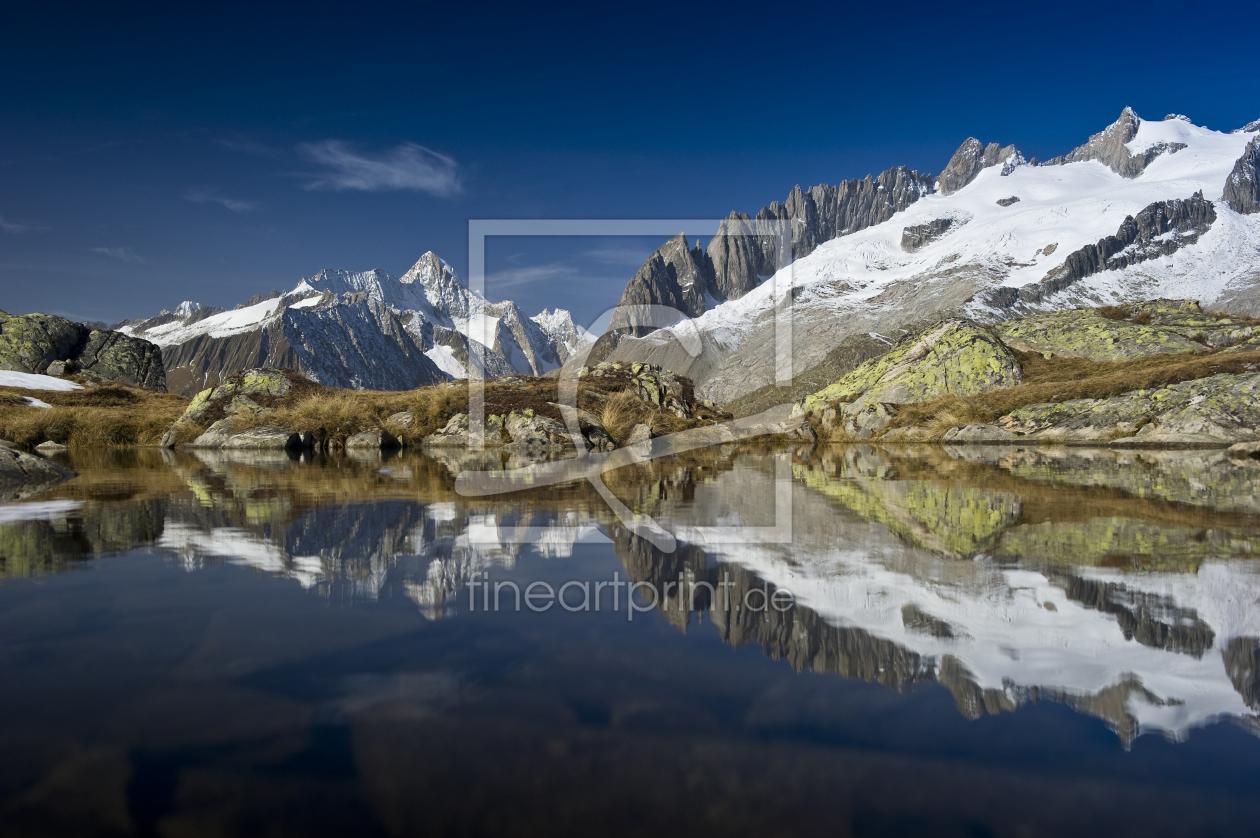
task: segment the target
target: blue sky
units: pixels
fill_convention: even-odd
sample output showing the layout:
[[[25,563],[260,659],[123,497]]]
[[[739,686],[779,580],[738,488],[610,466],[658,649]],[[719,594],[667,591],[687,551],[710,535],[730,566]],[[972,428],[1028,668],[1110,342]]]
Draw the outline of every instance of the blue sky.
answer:
[[[402,273],[424,251],[433,250],[466,274],[468,218],[716,217],[783,199],[794,184],[832,183],[901,164],[937,173],[966,136],[1016,145],[1029,157],[1060,155],[1112,121],[1126,104],[1150,119],[1175,111],[1225,131],[1260,117],[1260,49],[1248,35],[1254,6],[1157,1],[1133,5],[752,4],[575,6],[439,4],[5,4],[0,10],[0,309],[20,313],[37,310],[108,321],[153,313],[187,299],[227,306],[330,266]],[[656,241],[563,239],[549,242],[501,240],[490,245],[490,295],[516,299],[529,313],[558,304],[586,321],[610,304]]]

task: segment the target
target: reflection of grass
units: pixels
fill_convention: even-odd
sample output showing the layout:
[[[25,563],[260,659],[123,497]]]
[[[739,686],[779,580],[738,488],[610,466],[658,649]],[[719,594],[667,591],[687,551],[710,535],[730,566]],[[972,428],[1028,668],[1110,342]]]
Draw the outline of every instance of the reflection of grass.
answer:
[[[1103,399],[1138,390],[1149,390],[1222,373],[1236,374],[1255,371],[1260,364],[1260,350],[1209,355],[1157,354],[1128,361],[1104,362],[1075,358],[1055,358],[1048,360],[1036,353],[1016,352],[1024,371],[1024,384],[963,398],[951,395],[924,402],[900,405],[890,427],[925,427],[938,437],[951,427],[969,423],[992,423],[1002,416],[1027,405],[1082,399]]]
[[[0,437],[24,446],[32,446],[49,440],[76,447],[97,446],[154,445],[184,409],[188,401],[181,397],[112,384],[107,386],[71,391],[52,391],[5,388],[0,394]],[[28,406],[24,400],[26,396],[37,398],[53,406],[48,409]]]

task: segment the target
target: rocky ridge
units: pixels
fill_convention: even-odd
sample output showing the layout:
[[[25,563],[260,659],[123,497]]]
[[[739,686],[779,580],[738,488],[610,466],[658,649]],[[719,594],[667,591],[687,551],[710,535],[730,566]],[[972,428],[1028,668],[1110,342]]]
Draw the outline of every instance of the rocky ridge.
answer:
[[[167,385],[163,360],[159,348],[150,342],[115,331],[97,329],[56,316],[37,313],[18,317],[0,311],[0,369],[60,376],[79,374],[100,380],[116,382],[161,392],[166,390]]]
[[[119,324],[120,330],[160,344],[173,391],[190,395],[247,368],[290,368],[329,386],[384,390],[408,389],[468,375],[469,366],[477,366],[487,378],[516,373],[535,375],[557,367],[586,340],[565,311],[548,311],[535,318],[526,317],[512,301],[493,303],[469,291],[445,262],[428,252],[400,278],[379,269],[360,273],[327,269],[299,282],[290,292],[256,296],[231,311],[185,303],[175,312],[164,312],[150,319]]]

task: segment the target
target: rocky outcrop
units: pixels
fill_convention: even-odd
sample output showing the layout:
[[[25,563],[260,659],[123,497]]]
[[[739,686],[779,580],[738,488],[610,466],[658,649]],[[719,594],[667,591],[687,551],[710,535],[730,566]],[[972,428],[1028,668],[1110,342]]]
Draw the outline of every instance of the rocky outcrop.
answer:
[[[148,341],[117,332],[97,329],[59,317],[39,313],[18,317],[0,311],[0,369],[32,373],[47,373],[50,369],[59,374],[83,373],[92,377],[157,391],[166,391],[166,376],[160,349]]]
[[[697,244],[694,249],[688,250],[686,236],[680,233],[652,254],[627,285],[618,304],[624,310],[617,313],[610,324],[613,329],[640,336],[668,323],[661,321],[660,314],[646,307],[664,307],[678,312],[678,318],[699,316],[705,309],[705,292],[715,281],[712,260]]]
[[[1003,175],[1008,174],[1013,167],[1024,162],[1022,156],[1012,144],[1003,148],[994,143],[985,146],[976,138],[968,138],[958,149],[943,170],[938,183],[941,194],[947,196],[957,192],[973,181],[978,174],[986,168],[998,165],[1003,165]]]
[[[824,433],[831,438],[867,439],[884,430],[897,414],[896,405],[930,400],[947,394],[965,396],[1016,385],[1022,380],[1022,370],[1017,359],[989,329],[966,321],[950,320],[901,341],[883,357],[866,362],[834,384],[796,403],[793,416],[811,416],[819,422]]]
[[[706,253],[712,263],[713,277],[710,293],[718,301],[738,299],[759,285],[762,280],[792,259],[806,256],[824,242],[884,222],[933,190],[934,177],[904,167],[895,167],[872,177],[844,181],[835,186],[820,184],[805,190],[797,185],[784,203],[775,202],[759,211],[753,219],[743,213],[732,213],[709,243]],[[791,234],[790,253],[778,253],[775,235],[776,223],[790,222]]]
[[[1125,107],[1117,121],[1101,132],[1090,137],[1087,143],[1066,155],[1048,160],[1043,165],[1059,165],[1096,160],[1124,178],[1137,178],[1149,163],[1165,152],[1174,153],[1186,146],[1181,143],[1157,143],[1140,152],[1131,152],[1128,145],[1136,136],[1142,120],[1131,108]]]
[[[1085,358],[1096,361],[1120,361],[1156,354],[1206,351],[1206,346],[1171,329],[1151,324],[1148,318],[1140,318],[1145,322],[1137,323],[1105,317],[1096,309],[1079,309],[1034,316],[998,324],[993,328],[1005,344],[1014,349],[1057,357]],[[1217,322],[1203,315],[1187,311],[1186,316]]]
[[[948,217],[936,219],[925,224],[909,226],[903,229],[900,245],[903,251],[913,253],[942,236],[954,226],[955,219]]]
[[[29,454],[0,444],[0,503],[24,498],[43,491],[74,476],[74,472],[39,456]]]
[[[1149,205],[1135,216],[1127,216],[1115,234],[1069,254],[1064,263],[1038,282],[1021,287],[1016,294],[1010,294],[1004,308],[1017,302],[1038,303],[1089,276],[1103,271],[1118,270],[1149,260],[1169,255],[1183,247],[1197,242],[1216,220],[1216,213],[1211,201],[1205,200],[1201,191],[1187,199],[1156,202]],[[999,295],[991,294],[987,296],[1000,305]],[[1014,289],[996,289],[997,292],[1008,292]]]
[[[1260,373],[1222,374],[1175,384],[1149,391],[1140,390],[1105,399],[1076,399],[1058,403],[1029,405],[1002,417],[997,424],[1029,441],[1110,444],[1114,446],[1151,447],[1188,446],[1221,447],[1260,439]]]
[[[832,402],[855,402],[861,399],[869,403],[904,403],[926,401],[947,394],[966,396],[1019,384],[1022,378],[1022,371],[1018,361],[1008,348],[986,327],[963,320],[948,320],[900,341],[884,356],[864,363],[834,384],[798,402],[796,413],[810,412]]]
[[[1260,212],[1260,136],[1251,140],[1236,163],[1224,186],[1223,199],[1230,208],[1241,214],[1249,214]]]

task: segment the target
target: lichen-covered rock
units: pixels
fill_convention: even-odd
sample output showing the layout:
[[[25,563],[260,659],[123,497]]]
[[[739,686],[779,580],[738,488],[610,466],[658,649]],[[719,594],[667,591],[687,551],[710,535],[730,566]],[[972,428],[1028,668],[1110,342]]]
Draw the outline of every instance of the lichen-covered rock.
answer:
[[[49,440],[35,446],[35,451],[45,456],[63,453],[69,450],[68,446]]]
[[[398,439],[387,431],[381,430],[368,430],[353,435],[346,440],[345,446],[347,450],[354,449],[391,450],[400,447]]]
[[[184,412],[164,435],[162,443],[163,447],[172,447],[175,443],[180,426],[189,423],[203,424],[207,421],[243,412],[257,414],[265,412],[270,405],[290,394],[292,390],[292,383],[287,372],[279,369],[262,368],[246,370],[217,386],[202,390],[193,397]],[[191,444],[195,447],[218,447],[222,443],[210,444],[209,440],[203,445],[199,440]]]
[[[114,331],[92,330],[85,344],[74,361],[83,372],[94,374],[108,380],[152,390],[165,392],[166,388],[165,372],[160,348],[150,342]]]
[[[278,369],[264,368],[246,370],[242,375],[239,381],[232,384],[234,391],[247,396],[263,396],[284,397],[291,392],[292,384],[285,372]]]
[[[999,426],[987,424],[970,424],[968,425],[951,428],[945,433],[943,438],[946,443],[975,444],[1011,443],[1019,441],[1019,437]]]
[[[1004,343],[1014,349],[1062,357],[1083,358],[1096,361],[1121,361],[1153,354],[1205,351],[1205,347],[1167,328],[1109,319],[1094,309],[1081,309],[1056,312],[999,324],[993,327]]]
[[[1016,385],[1022,380],[1022,370],[1016,357],[988,328],[963,320],[948,320],[901,341],[882,357],[866,362],[837,382],[797,403],[794,413],[806,413],[821,409],[833,402],[856,402],[860,396],[866,402],[899,404],[930,400],[948,394],[967,396]]]
[[[187,446],[194,448],[221,448],[232,435],[232,427],[230,418],[224,418],[215,422]]]
[[[640,423],[633,426],[626,438],[625,442],[625,446],[629,446],[645,442],[649,442],[653,437],[652,430],[650,425]]]
[[[31,373],[46,373],[51,365],[61,362],[53,374],[65,375],[70,367],[107,380],[158,391],[166,391],[165,372],[160,349],[150,342],[113,331],[99,330],[59,317],[39,313],[21,316],[0,312],[0,368]]]
[[[298,450],[304,447],[302,437],[286,428],[273,426],[264,426],[247,429],[230,435],[220,447],[224,449],[241,450]]]
[[[556,421],[536,414],[531,410],[520,412],[514,411],[506,416],[505,427],[512,441],[509,445],[513,448],[534,448],[557,449],[572,447],[573,443],[566,428]]]
[[[390,415],[386,420],[386,423],[403,428],[411,428],[415,423],[415,416],[409,411],[402,411]]]
[[[1260,439],[1260,373],[1224,374],[1175,384],[1154,390],[1140,390],[1100,400],[1081,399],[1052,404],[1039,404],[1023,407],[997,420],[1000,426],[1016,434],[1041,441],[1145,446],[1194,445],[1221,446]]]
[[[442,429],[423,438],[422,445],[437,447],[468,447],[470,443],[469,426],[469,418],[467,414],[461,413],[451,417]],[[506,443],[503,416],[493,414],[485,418],[483,444],[486,448],[500,446]]]

